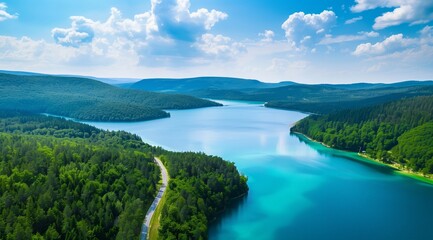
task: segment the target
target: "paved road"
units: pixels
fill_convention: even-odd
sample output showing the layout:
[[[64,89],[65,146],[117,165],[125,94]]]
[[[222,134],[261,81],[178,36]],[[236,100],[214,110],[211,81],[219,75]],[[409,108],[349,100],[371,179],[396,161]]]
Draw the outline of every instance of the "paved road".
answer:
[[[144,220],[141,233],[140,240],[146,240],[150,226],[150,222],[155,211],[166,189],[168,185],[169,177],[167,170],[159,158],[154,158],[154,160],[158,165],[160,169],[162,177],[162,184],[160,187],[159,191],[152,204],[148,210]]]

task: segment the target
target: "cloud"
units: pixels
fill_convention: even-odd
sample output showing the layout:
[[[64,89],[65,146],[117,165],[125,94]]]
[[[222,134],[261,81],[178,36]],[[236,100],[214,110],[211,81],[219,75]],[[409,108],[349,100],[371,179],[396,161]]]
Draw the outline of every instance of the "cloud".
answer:
[[[352,6],[351,10],[354,12],[360,12],[372,9],[381,8],[393,8],[393,10],[386,12],[380,16],[375,19],[375,23],[372,27],[377,30],[386,28],[392,26],[396,26],[405,23],[416,24],[427,23],[433,20],[433,1],[429,0],[356,0],[356,5]]]
[[[197,44],[198,48],[200,49],[207,54],[217,56],[221,55],[226,56],[232,56],[240,53],[245,51],[245,46],[242,44],[235,42],[234,42],[228,37],[227,37],[220,35],[215,35],[211,34],[207,33],[209,34],[204,34],[201,38],[201,39]]]
[[[21,62],[32,65],[32,64],[65,61],[72,56],[71,52],[66,50],[61,46],[54,44],[49,44],[42,40],[34,40],[28,37],[23,37],[19,38],[7,36],[0,36],[0,62],[4,63]]]
[[[306,14],[303,12],[296,12],[289,16],[287,20],[283,23],[281,27],[285,31],[285,35],[289,42],[294,46],[305,45],[315,41],[317,37],[322,35],[327,32],[329,27],[335,22],[337,17],[333,11],[325,10],[319,14]]]
[[[347,25],[352,24],[359,21],[363,19],[363,17],[361,16],[357,17],[356,17],[345,21],[346,26]]]
[[[14,19],[18,17],[17,16],[16,14],[13,15],[7,12],[7,7],[6,3],[2,2],[0,2],[0,22],[10,19]]]
[[[218,22],[227,18],[228,14],[215,10],[209,10],[202,8],[194,12],[190,12],[190,4],[189,0],[152,0],[152,7],[150,12],[151,18],[155,19],[158,29],[157,33],[162,37],[178,40],[192,42],[196,40],[198,36],[200,36],[204,33],[209,30]]]
[[[379,36],[379,33],[372,31],[370,32],[359,32],[358,35],[343,35],[335,36],[335,37],[329,34],[325,35],[325,36],[319,43],[319,45],[325,45],[342,43],[347,42],[364,40],[368,38],[377,37]]]
[[[109,18],[104,21],[97,21],[81,16],[71,17],[71,28],[56,28],[52,30],[52,35],[56,43],[66,47],[80,48],[90,45],[95,41],[104,41],[112,48],[115,41],[118,47],[125,48],[136,53],[140,64],[151,66],[161,65],[166,66],[185,65],[191,63],[196,58],[200,59],[204,56],[210,56],[214,57],[214,53],[221,54],[231,54],[236,51],[223,50],[230,46],[230,50],[235,44],[230,39],[230,44],[226,41],[227,37],[217,35],[209,38],[210,31],[214,25],[228,17],[226,13],[212,9],[201,8],[195,11],[190,11],[190,0],[151,0],[151,9],[143,13],[137,14],[132,18],[124,18],[118,9],[112,7]],[[205,49],[206,45],[212,45],[213,49]]]
[[[403,34],[398,34],[387,37],[384,41],[375,43],[375,44],[370,43],[366,43],[358,45],[353,53],[353,54],[357,56],[368,55],[375,55],[388,54],[399,51],[404,50],[408,47],[413,46],[417,43],[416,39],[404,38]]]
[[[71,28],[54,28],[51,32],[55,42],[63,46],[79,47],[82,43],[91,43],[95,35],[94,31],[94,27],[95,23],[91,20],[84,17],[78,16],[73,16],[70,18],[72,22]]]
[[[260,40],[263,42],[272,42],[275,35],[276,34],[272,31],[270,30],[266,30],[262,33],[259,33],[259,36],[264,37]]]

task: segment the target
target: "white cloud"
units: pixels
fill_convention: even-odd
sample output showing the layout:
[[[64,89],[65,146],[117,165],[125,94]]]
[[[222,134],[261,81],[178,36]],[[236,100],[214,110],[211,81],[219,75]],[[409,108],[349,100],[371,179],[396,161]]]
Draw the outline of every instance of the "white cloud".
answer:
[[[83,43],[91,43],[95,35],[94,31],[95,23],[91,20],[84,17],[78,16],[73,16],[70,18],[72,22],[71,28],[54,28],[52,31],[52,37],[54,38],[55,42],[63,46],[67,46],[78,47]]]
[[[423,23],[427,23],[433,20],[433,1],[429,0],[355,0],[356,4],[350,9],[354,12],[360,12],[372,9],[381,8],[393,8],[393,10],[385,13],[381,16],[377,17],[373,26],[374,29],[383,29],[391,26],[395,26],[399,25],[403,23],[418,24]]]
[[[232,56],[240,53],[245,51],[245,46],[242,44],[235,42],[234,42],[228,37],[227,37],[220,35],[215,35],[207,33],[203,35],[201,39],[197,44],[198,48],[200,49],[207,54],[217,56],[221,55],[226,56]]]
[[[360,32],[356,35],[345,35],[333,36],[329,34],[325,35],[325,37],[318,43],[321,45],[325,45],[342,43],[347,42],[364,40],[368,38],[377,37],[379,36],[379,33],[372,31],[370,32]]]
[[[262,33],[259,33],[259,36],[264,38],[261,39],[262,42],[272,42],[275,35],[275,33],[271,30],[266,30]]]
[[[333,11],[325,10],[319,14],[306,14],[303,12],[297,12],[290,15],[286,21],[282,25],[282,29],[285,30],[285,35],[288,40],[293,46],[304,45],[315,41],[317,37],[327,32],[329,27],[334,23],[337,17]]]
[[[353,54],[357,56],[366,55],[376,55],[390,53],[405,49],[407,47],[411,45],[416,44],[415,43],[414,39],[406,38],[403,37],[403,34],[397,34],[389,37],[384,40],[385,41],[375,43],[375,44],[370,43],[366,43],[358,45],[356,49],[353,53]]]
[[[132,19],[128,18],[123,18],[121,13],[117,8],[112,8],[109,18],[103,22],[97,21],[80,16],[71,17],[71,28],[56,28],[52,30],[52,35],[56,43],[65,46],[79,48],[83,46],[90,45],[97,39],[104,39],[108,46],[113,46],[114,41],[122,46],[136,52],[141,64],[152,66],[164,65],[168,66],[188,64],[196,58],[213,55],[208,53],[212,52],[220,54],[230,54],[234,52],[221,50],[226,47],[223,43],[226,38],[220,35],[214,36],[212,45],[208,34],[216,23],[227,18],[227,14],[213,9],[211,10],[201,8],[196,11],[190,11],[190,0],[151,0],[151,9],[146,12],[135,15]],[[210,44],[214,47],[218,45],[217,49],[204,49],[205,44]],[[234,42],[229,44],[236,45]]]
[[[358,45],[352,55],[359,56],[389,56],[393,54],[399,53],[410,52],[412,53],[417,52],[422,53],[421,49],[433,49],[433,26],[425,26],[419,33],[419,37],[410,38],[406,37],[402,34],[396,34],[391,36],[380,42],[374,43],[365,43]],[[433,54],[433,52],[423,52],[426,54]]]
[[[347,25],[352,24],[359,21],[363,19],[363,17],[361,16],[357,17],[356,17],[345,21],[346,26]]]
[[[13,15],[7,12],[7,7],[6,3],[2,2],[0,2],[0,22],[10,19],[14,19],[18,17],[17,16],[16,14]]]

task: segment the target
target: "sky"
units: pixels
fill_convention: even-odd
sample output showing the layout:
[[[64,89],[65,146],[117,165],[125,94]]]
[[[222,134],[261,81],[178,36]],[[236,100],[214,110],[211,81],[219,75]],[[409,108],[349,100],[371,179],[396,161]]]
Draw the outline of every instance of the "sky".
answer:
[[[115,78],[149,78],[160,77],[177,78],[203,76],[223,76],[256,79],[267,82],[292,81],[306,83],[397,82],[407,80],[433,80],[433,0],[183,0],[0,0],[0,69],[5,70],[37,72],[55,74],[68,74]]]

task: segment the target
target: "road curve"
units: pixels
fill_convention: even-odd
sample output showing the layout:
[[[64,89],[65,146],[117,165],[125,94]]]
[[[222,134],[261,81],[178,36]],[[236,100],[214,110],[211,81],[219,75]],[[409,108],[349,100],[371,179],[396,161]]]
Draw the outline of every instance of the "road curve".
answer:
[[[160,159],[155,157],[154,160],[157,164],[159,166],[162,177],[162,183],[158,192],[158,193],[153,202],[149,208],[147,212],[144,220],[140,237],[140,240],[146,240],[147,238],[148,232],[150,228],[150,223],[153,215],[162,197],[165,192],[168,185],[169,177],[167,170]]]

